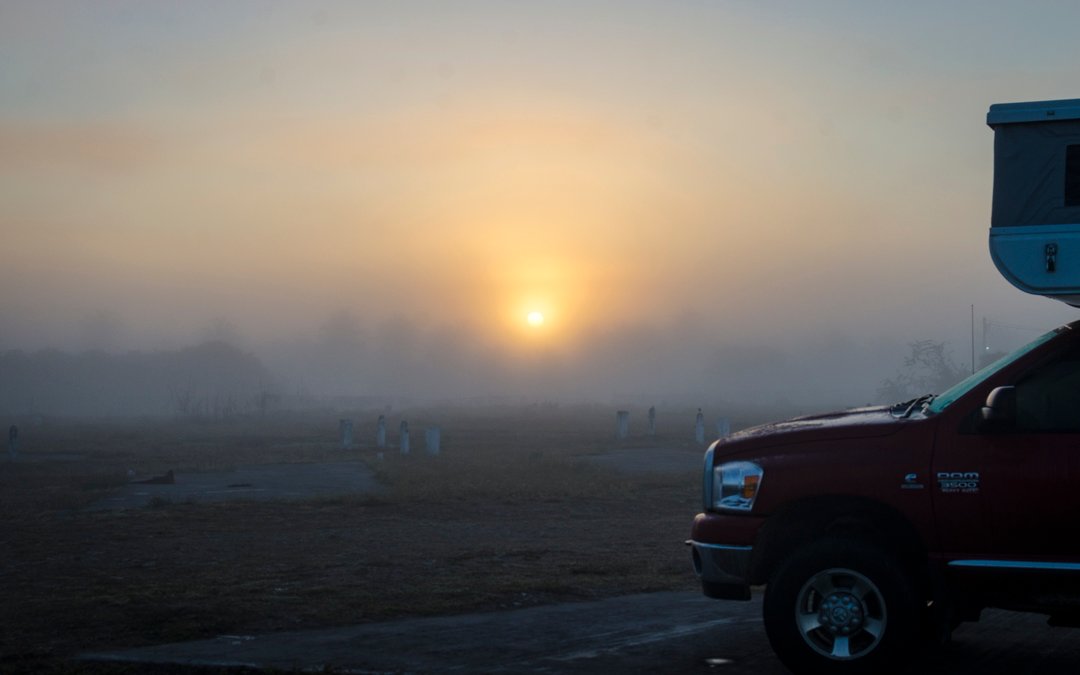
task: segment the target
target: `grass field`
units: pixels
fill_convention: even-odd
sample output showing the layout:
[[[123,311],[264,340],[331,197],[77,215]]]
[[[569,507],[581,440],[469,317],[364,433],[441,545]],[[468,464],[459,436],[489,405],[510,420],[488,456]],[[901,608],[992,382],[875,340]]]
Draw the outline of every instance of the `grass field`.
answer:
[[[49,421],[22,429],[20,460],[0,464],[0,581],[5,601],[0,606],[0,669],[44,663],[54,667],[82,651],[240,634],[330,626],[400,617],[490,610],[646,591],[696,588],[684,542],[699,499],[698,475],[616,472],[587,462],[587,455],[633,446],[691,449],[692,413],[651,439],[639,432],[625,441],[614,441],[614,413],[608,409],[525,406],[499,409],[416,410],[408,413],[415,440],[426,423],[443,428],[443,454],[429,458],[414,439],[412,456],[404,457],[389,449],[379,461],[372,447],[341,451],[334,442],[339,414],[315,413],[213,423],[145,422],[80,423]],[[383,488],[377,493],[293,501],[189,503],[158,500],[143,508],[105,511],[86,508],[126,484],[129,469],[144,477],[167,471],[206,471],[253,464],[335,461],[360,457],[370,465]],[[355,414],[357,439],[373,439],[375,414]],[[387,428],[396,433],[397,418],[391,417]]]

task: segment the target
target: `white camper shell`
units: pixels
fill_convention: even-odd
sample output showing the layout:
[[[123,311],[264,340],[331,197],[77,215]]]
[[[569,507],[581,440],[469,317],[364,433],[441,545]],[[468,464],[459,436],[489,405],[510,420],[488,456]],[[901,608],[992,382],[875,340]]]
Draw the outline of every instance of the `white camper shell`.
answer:
[[[1012,284],[1025,292],[1054,298],[1080,308],[1080,99],[1067,100],[997,104],[989,108],[987,123],[995,132],[993,198],[989,244],[991,256],[1000,273]]]

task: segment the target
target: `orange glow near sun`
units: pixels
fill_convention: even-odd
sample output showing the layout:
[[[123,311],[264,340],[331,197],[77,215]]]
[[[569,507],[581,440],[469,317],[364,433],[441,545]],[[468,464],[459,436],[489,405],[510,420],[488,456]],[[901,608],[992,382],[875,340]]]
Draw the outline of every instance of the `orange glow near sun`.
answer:
[[[537,311],[530,311],[527,316],[526,319],[529,325],[536,327],[541,326],[544,322],[544,316],[541,312]]]

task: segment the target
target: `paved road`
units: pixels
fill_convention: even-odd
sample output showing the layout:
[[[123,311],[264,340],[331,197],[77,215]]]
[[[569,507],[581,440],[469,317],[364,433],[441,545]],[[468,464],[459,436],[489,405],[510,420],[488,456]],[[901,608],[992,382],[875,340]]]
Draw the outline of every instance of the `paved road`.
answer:
[[[745,604],[706,600],[696,593],[652,593],[597,601],[461,616],[403,620],[332,629],[257,636],[222,636],[216,639],[85,656],[93,659],[198,664],[232,664],[318,671],[328,666],[339,672],[377,673],[392,672],[583,673],[588,672],[702,672],[730,674],[779,675],[787,673],[770,651],[760,619],[760,599]],[[937,654],[921,654],[909,672],[932,675],[1072,675],[1080,671],[1080,630],[1048,627],[1041,616],[992,611],[978,624],[966,624],[956,631],[954,643]]]

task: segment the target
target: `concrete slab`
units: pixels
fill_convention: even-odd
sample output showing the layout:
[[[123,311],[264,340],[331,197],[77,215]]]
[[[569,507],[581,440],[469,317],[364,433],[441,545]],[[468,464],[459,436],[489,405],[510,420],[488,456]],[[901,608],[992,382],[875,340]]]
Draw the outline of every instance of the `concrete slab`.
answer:
[[[155,484],[133,483],[126,485],[119,494],[106,498],[92,505],[90,509],[120,509],[145,507],[156,499],[174,502],[213,502],[243,500],[280,500],[376,493],[380,488],[370,470],[363,462],[348,461],[311,464],[279,464],[239,467],[230,471],[198,473],[174,473],[174,484]]]

